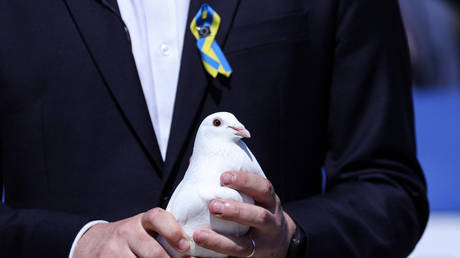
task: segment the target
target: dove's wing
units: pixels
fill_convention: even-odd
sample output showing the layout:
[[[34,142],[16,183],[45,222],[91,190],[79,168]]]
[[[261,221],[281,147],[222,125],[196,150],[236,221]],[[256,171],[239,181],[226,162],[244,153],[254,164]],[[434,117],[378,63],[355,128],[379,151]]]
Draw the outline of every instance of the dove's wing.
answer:
[[[172,212],[173,207],[176,206],[176,201],[177,203],[179,193],[181,192],[184,184],[184,180],[182,180],[176,188],[173,193],[170,199],[166,208],[167,211]]]
[[[204,201],[199,195],[196,188],[198,186],[193,182],[188,182],[185,180],[183,180],[176,189],[173,194],[167,207],[167,211],[171,212],[175,217],[176,219],[181,225],[186,226],[189,224],[189,220],[194,218],[200,216],[204,209],[207,209],[207,205]]]
[[[267,178],[266,177],[262,169],[257,160],[250,150],[244,142],[245,141],[241,140],[237,142],[238,149],[234,151],[232,155],[226,160],[228,160],[233,164],[238,164],[239,168],[238,170],[245,171],[252,173],[255,173],[265,178]]]

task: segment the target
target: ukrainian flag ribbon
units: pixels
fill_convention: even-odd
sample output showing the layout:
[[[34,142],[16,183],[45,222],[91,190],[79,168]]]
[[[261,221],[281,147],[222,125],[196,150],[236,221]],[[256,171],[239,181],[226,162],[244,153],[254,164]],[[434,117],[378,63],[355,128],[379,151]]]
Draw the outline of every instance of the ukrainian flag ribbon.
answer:
[[[221,19],[219,15],[207,4],[203,4],[198,12],[195,16],[190,26],[191,31],[197,40],[197,46],[201,54],[203,64],[206,70],[214,79],[219,73],[227,77],[231,76],[232,70],[226,58],[221,49],[215,40],[215,38],[219,28]]]

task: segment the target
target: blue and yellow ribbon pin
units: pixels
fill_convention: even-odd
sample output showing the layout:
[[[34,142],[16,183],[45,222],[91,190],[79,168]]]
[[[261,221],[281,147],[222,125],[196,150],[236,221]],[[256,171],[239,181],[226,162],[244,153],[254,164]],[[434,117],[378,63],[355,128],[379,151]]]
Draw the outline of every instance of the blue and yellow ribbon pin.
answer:
[[[203,4],[198,12],[195,16],[190,26],[191,31],[197,40],[197,46],[201,54],[203,64],[206,70],[214,79],[219,73],[227,77],[231,76],[232,70],[226,58],[221,49],[215,40],[215,38],[219,28],[221,19],[219,15],[207,4]]]

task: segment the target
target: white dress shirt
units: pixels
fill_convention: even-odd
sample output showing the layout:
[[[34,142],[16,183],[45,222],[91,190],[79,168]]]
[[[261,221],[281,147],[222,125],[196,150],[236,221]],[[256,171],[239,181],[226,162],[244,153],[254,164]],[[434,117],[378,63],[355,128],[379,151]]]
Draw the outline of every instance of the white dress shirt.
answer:
[[[168,140],[170,132],[176,92],[179,74],[182,51],[189,5],[189,0],[118,0],[119,9],[123,20],[128,29],[131,38],[132,50],[147,105],[162,157],[165,159]]]
[[[180,67],[184,37],[187,26],[187,18],[190,0],[117,0],[121,16],[129,32],[133,54],[146,102],[163,160],[165,159],[171,125]],[[77,243],[83,234],[92,226],[99,223],[106,223],[106,221],[98,220],[87,223],[78,233],[73,242],[69,255],[72,258]]]

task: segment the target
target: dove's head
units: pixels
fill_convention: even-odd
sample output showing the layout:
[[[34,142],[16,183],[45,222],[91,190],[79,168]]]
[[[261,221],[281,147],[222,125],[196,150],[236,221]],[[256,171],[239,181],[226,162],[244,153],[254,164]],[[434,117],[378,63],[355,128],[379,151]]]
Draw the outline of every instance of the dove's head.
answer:
[[[237,141],[243,138],[250,138],[250,134],[248,130],[240,123],[234,115],[228,112],[217,112],[219,113],[214,113],[206,117],[202,122],[198,130],[198,134],[202,137],[211,138],[218,138],[224,140],[230,140]]]

